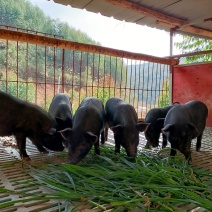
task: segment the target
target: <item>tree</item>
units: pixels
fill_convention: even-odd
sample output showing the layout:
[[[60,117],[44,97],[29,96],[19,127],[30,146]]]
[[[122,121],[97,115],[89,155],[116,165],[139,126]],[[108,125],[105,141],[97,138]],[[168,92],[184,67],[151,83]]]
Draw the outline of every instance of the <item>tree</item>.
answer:
[[[185,53],[202,51],[207,50],[211,50],[212,48],[212,40],[209,40],[195,37],[187,36],[183,36],[183,40],[180,42],[176,42],[175,45],[177,48],[181,50],[183,54]],[[186,64],[194,62],[205,62],[212,61],[212,55],[210,54],[205,54],[203,55],[192,56],[186,57],[186,58],[184,62]]]

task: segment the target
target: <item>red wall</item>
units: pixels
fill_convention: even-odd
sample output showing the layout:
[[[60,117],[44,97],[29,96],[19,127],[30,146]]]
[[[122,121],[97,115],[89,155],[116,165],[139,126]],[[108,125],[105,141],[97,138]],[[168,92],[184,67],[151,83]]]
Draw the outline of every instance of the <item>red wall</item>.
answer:
[[[207,121],[207,125],[208,127],[212,127],[212,63],[205,63],[203,64],[185,65],[175,66],[173,70],[173,76],[172,81],[173,85],[172,102],[176,102],[185,103],[191,100],[199,100],[205,103],[207,106],[209,110],[209,115]]]

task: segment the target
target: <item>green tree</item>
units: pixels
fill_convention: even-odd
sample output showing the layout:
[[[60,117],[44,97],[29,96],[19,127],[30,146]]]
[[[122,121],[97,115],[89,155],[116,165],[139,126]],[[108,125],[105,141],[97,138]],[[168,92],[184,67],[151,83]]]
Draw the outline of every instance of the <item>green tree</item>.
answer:
[[[14,73],[10,73],[7,81],[0,81],[0,90],[8,93],[14,96],[16,96],[21,99],[26,100],[30,102],[35,102],[35,88],[34,84],[23,82],[20,81],[20,78],[17,79],[17,77]],[[3,74],[1,74],[1,78],[3,78]]]
[[[183,40],[180,42],[176,42],[175,45],[183,54],[185,53],[202,51],[209,50],[211,50],[212,48],[212,40],[209,40],[201,38],[194,37],[188,36],[182,36]],[[202,55],[192,56],[186,57],[186,58],[184,62],[186,64],[194,62],[205,62],[212,61],[212,54],[206,54]]]
[[[170,94],[169,90],[170,92],[169,85],[169,81],[167,81],[163,83],[162,91],[161,92],[157,100],[158,104],[158,107],[164,107],[169,105],[169,100]]]

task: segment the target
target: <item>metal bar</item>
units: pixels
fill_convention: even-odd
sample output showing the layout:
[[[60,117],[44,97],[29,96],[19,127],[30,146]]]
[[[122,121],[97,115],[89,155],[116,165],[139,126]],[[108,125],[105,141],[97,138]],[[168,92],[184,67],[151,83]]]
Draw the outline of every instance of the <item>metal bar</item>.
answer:
[[[16,43],[17,52],[16,55],[16,73],[17,71],[16,76],[17,81],[16,88],[16,95],[18,99],[19,96],[19,86],[18,77],[19,73],[18,75],[19,72],[18,67],[19,55],[18,40]]]
[[[29,48],[29,44],[27,42],[26,45],[26,101],[28,101],[28,80],[29,72],[28,59],[29,55],[28,52]]]
[[[45,64],[44,71],[45,75],[44,80],[44,86],[45,84],[44,93],[45,98],[44,101],[44,107],[46,110],[46,105],[47,101],[46,103],[47,91],[47,86],[46,88],[47,84],[47,78],[46,80],[47,72],[47,48],[45,45],[45,59],[44,57]]]
[[[174,66],[170,65],[170,70],[169,85],[169,103],[170,105],[173,101],[173,90],[172,86],[173,87],[172,83],[173,79],[172,77],[173,77],[172,75],[173,71],[173,67]],[[174,55],[173,54],[173,41],[174,29],[170,29],[170,56]]]
[[[101,58],[100,60],[100,54],[98,54],[98,83],[97,81],[98,85],[97,94],[97,98],[99,98],[99,93],[100,79],[100,62]]]
[[[61,79],[62,77],[61,81],[62,89],[61,90],[63,94],[64,92],[64,87],[65,83],[64,74],[65,58],[65,51],[66,50],[62,49],[62,71],[61,76],[62,74]]]
[[[53,73],[54,77],[53,75],[54,85],[54,91],[53,89],[54,96],[56,92],[55,93],[56,89],[55,87],[56,83],[56,49],[57,48],[53,47],[53,59],[54,57],[53,66],[54,66],[53,69]],[[58,94],[60,92],[59,89],[60,84],[59,86],[58,84]]]
[[[36,65],[35,70],[36,68],[36,74],[35,79],[36,77],[36,82],[38,82],[38,46],[37,44],[35,49],[36,53],[36,57],[35,62],[36,60]],[[35,103],[38,104],[37,98],[38,88],[38,83],[35,83]]]
[[[190,56],[193,56],[205,54],[212,54],[212,50],[205,50],[207,51],[194,52],[182,54],[177,55],[173,55],[171,54],[172,55],[165,57],[168,58],[178,58]]]
[[[82,51],[80,54],[80,59],[79,64],[80,62],[79,67],[79,99],[81,99],[81,96],[82,86],[83,88],[82,83]]]
[[[105,47],[87,44],[80,43],[64,40],[52,38],[31,34],[29,34],[21,32],[13,31],[2,29],[0,29],[0,38],[5,39],[16,41],[27,42],[29,43],[42,45],[49,46],[53,46],[59,48],[71,50],[75,50],[87,52],[97,53],[112,56],[137,60],[145,60],[151,62],[161,63],[162,64],[175,65],[179,64],[179,61],[175,59],[159,58],[161,57],[152,56],[138,53],[134,53]]]

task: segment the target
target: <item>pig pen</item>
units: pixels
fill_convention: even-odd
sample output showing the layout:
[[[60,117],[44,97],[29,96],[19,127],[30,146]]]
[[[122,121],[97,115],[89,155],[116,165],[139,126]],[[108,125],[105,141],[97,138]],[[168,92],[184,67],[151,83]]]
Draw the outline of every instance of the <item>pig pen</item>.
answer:
[[[34,179],[28,174],[24,171],[28,170],[26,162],[21,162],[19,154],[16,145],[16,143],[13,137],[0,137],[0,144],[0,184],[1,188],[4,188],[21,192],[22,191],[26,192],[29,198],[31,194],[41,194],[48,189],[35,185],[28,186],[28,184],[24,185],[19,183],[25,180]],[[207,127],[204,132],[202,143],[202,147],[200,152],[195,152],[195,146],[196,140],[193,140],[192,145],[192,166],[203,168],[208,171],[212,171],[212,148],[211,144],[212,132],[212,128]],[[43,211],[44,212],[65,211],[65,203],[61,201],[55,201],[40,200],[24,203],[18,203],[12,206],[1,209],[1,211],[10,212],[14,211],[27,212]],[[54,163],[58,164],[61,163],[66,162],[67,150],[61,153],[51,152],[49,154],[45,154],[39,153],[35,146],[29,141],[27,141],[27,151],[32,160],[29,163],[34,166],[45,165],[50,163]],[[160,151],[160,147],[149,150],[142,148],[146,145],[146,140],[144,134],[140,133],[139,149],[145,151],[149,154],[156,154]],[[0,202],[2,203],[7,202],[11,200],[19,200],[24,197],[20,195],[6,194],[0,194]],[[193,204],[187,204],[183,203],[182,205],[179,205],[179,210],[182,209],[193,212],[203,211],[203,209],[197,207]],[[105,145],[114,145],[113,133],[109,130],[108,140]],[[92,210],[82,208],[78,211],[90,211]]]
[[[71,97],[74,111],[85,96],[94,96],[99,98],[105,102],[108,98],[116,96],[121,98],[134,106],[140,120],[143,120],[150,109],[171,103],[169,93],[173,92],[172,87],[171,74],[173,67],[180,62],[173,58],[162,58],[107,48],[99,46],[78,43],[64,40],[62,37],[6,26],[0,26],[0,38],[1,44],[0,53],[5,63],[0,65],[1,76],[0,79],[0,89],[13,95],[26,100],[47,109],[53,97],[56,93],[62,92],[66,93]],[[1,188],[27,192],[30,198],[30,193],[41,194],[47,190],[37,185],[24,185],[20,183],[26,179],[33,179],[23,170],[28,170],[27,165],[20,160],[18,152],[16,148],[16,143],[12,137],[0,138],[0,184]],[[212,149],[211,144],[212,128],[206,128],[204,132],[201,151],[197,153],[195,150],[195,142],[193,142],[192,153],[193,165],[207,170],[212,172]],[[40,200],[26,203],[18,203],[12,206],[0,210],[2,211],[42,211],[49,212],[66,210],[64,202]],[[32,160],[30,164],[37,166],[41,165],[46,165],[51,162],[57,163],[61,163],[66,161],[67,152],[57,153],[51,151],[48,155],[40,154],[31,142],[27,142],[27,151]],[[0,202],[3,203],[12,200],[21,200],[21,195],[0,194]],[[144,134],[140,132],[140,141],[139,148],[151,154],[156,154],[161,148],[156,148],[152,150],[144,150],[143,148],[146,143]],[[188,211],[203,211],[192,204],[182,204],[179,209],[183,208]],[[112,132],[110,130],[108,145],[114,145]],[[15,58],[10,57],[10,49],[15,51]],[[179,101],[173,93],[173,101]],[[19,54],[23,56],[27,60],[21,60]],[[33,58],[33,65],[29,60]]]

